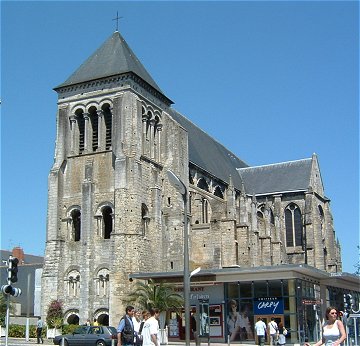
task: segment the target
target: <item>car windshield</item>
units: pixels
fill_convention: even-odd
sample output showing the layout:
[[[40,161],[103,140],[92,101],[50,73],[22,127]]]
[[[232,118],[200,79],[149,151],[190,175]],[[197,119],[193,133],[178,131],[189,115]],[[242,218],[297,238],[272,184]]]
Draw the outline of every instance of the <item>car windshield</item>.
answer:
[[[86,334],[88,329],[88,327],[87,326],[83,326],[78,328],[72,333],[75,334]]]
[[[111,333],[111,334],[116,335],[117,333],[117,331],[115,327],[108,327],[108,328]]]

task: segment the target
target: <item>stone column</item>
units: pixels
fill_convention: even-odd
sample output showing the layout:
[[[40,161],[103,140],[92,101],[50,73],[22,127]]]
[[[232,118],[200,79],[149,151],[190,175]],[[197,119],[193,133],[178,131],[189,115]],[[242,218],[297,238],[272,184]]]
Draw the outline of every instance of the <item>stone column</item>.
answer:
[[[83,114],[84,120],[84,152],[87,153],[90,151],[89,148],[91,144],[90,137],[89,139],[90,135],[89,120],[90,120],[88,112]]]
[[[71,115],[69,118],[70,120],[71,138],[70,150],[70,154],[73,155],[75,155],[75,151],[76,135],[76,117],[75,115]]]
[[[147,153],[147,145],[146,134],[147,118],[148,117],[144,116],[142,118],[142,151],[143,155],[146,155]]]
[[[155,120],[153,119],[152,118],[149,122],[150,143],[150,156],[153,160],[154,158],[154,142],[155,124]]]
[[[104,121],[104,114],[102,110],[97,110],[98,122],[98,151],[103,151],[105,148],[105,137],[106,137]]]
[[[159,162],[161,161],[161,134],[163,126],[162,124],[158,124],[157,127],[157,142],[156,144],[157,148],[156,155],[155,159]]]

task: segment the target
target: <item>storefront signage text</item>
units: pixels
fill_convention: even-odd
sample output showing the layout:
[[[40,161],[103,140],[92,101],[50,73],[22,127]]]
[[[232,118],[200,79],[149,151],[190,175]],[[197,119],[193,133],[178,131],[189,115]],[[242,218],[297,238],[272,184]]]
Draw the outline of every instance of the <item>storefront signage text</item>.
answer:
[[[283,314],[284,310],[283,298],[275,298],[267,297],[265,298],[258,298],[254,300],[254,314],[256,315],[277,314]]]

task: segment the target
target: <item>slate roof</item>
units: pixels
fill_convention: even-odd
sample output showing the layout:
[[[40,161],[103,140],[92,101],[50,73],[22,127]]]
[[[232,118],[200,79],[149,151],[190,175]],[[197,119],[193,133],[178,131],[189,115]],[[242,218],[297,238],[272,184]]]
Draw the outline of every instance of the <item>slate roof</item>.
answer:
[[[188,134],[189,156],[189,161],[209,173],[225,182],[229,183],[229,175],[231,175],[235,187],[240,190],[241,186],[241,180],[236,168],[247,167],[248,165],[234,154],[217,141],[194,124],[189,120],[174,109],[170,109],[169,111],[174,120],[187,130]]]
[[[310,184],[312,162],[312,158],[299,160],[261,166],[242,168],[238,169],[239,175],[244,183],[245,191],[248,194],[262,195],[263,194],[297,191],[306,191]]]
[[[122,36],[116,31],[69,77],[66,81],[55,88],[56,89],[62,87],[111,76],[132,72],[138,76],[159,92],[163,94],[159,87],[135,55]]]

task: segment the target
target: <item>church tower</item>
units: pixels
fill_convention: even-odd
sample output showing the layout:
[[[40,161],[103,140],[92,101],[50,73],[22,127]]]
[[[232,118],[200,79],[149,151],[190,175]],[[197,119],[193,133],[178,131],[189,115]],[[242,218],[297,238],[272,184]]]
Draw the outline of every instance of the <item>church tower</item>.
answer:
[[[83,323],[88,319],[97,318],[101,324],[116,324],[124,312],[123,301],[129,289],[128,273],[155,270],[182,270],[182,223],[178,221],[183,210],[181,199],[166,179],[166,171],[169,167],[184,181],[188,180],[187,172],[188,152],[186,131],[167,114],[172,102],[164,94],[137,58],[117,30],[63,83],[54,89],[58,95],[57,130],[55,160],[49,176],[46,252],[42,283],[42,309],[45,316],[49,302],[55,299],[63,301],[66,321]],[[162,215],[163,204],[169,208],[165,222]]]

